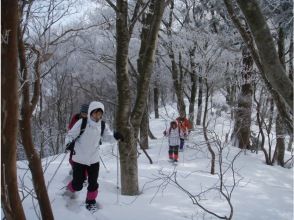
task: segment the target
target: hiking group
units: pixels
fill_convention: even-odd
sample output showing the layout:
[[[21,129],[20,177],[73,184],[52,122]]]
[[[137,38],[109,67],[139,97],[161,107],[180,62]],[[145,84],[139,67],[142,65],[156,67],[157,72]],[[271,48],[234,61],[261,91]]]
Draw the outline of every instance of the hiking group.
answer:
[[[72,168],[72,180],[68,182],[63,195],[73,199],[76,197],[76,192],[82,190],[85,181],[87,181],[87,192],[85,201],[85,205],[88,210],[93,211],[97,210],[97,205],[96,198],[97,200],[99,185],[98,180],[101,156],[100,155],[100,146],[102,143],[102,138],[110,142],[119,141],[123,141],[123,137],[121,133],[117,132],[111,132],[107,124],[102,119],[104,112],[104,105],[100,102],[96,101],[92,101],[89,105],[85,104],[81,105],[79,113],[73,116],[68,126],[68,131],[65,139],[66,151],[70,151],[69,162]],[[191,128],[189,121],[185,116],[179,116],[176,120],[171,122],[169,128],[164,131],[164,135],[168,137],[169,149],[168,153],[169,155],[169,159],[176,162],[178,161],[178,152],[183,150],[185,140],[187,137]]]
[[[72,180],[67,184],[66,189],[63,195],[72,199],[76,197],[76,192],[82,190],[84,181],[88,179],[87,193],[85,202],[87,210],[93,211],[97,208],[96,203],[96,199],[98,195],[98,190],[99,186],[98,181],[100,162],[100,146],[102,142],[102,138],[108,138],[108,141],[123,141],[123,136],[118,132],[112,133],[109,128],[102,119],[104,111],[104,105],[100,102],[94,101],[87,105],[85,104],[81,106],[79,114],[74,115],[68,127],[68,131],[65,139],[66,151],[70,151],[69,162],[72,167]]]
[[[166,129],[163,133],[167,138],[168,136],[168,143],[169,147],[168,154],[170,161],[177,162],[178,162],[179,156],[179,151],[183,151],[184,150],[184,146],[185,140],[187,138],[192,126],[188,119],[184,116],[186,115],[182,115],[179,117],[174,121],[170,121],[170,127]]]

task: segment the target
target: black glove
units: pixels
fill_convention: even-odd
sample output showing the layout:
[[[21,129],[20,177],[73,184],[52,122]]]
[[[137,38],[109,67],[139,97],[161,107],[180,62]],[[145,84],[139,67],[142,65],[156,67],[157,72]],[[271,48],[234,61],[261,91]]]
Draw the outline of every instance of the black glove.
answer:
[[[74,152],[73,151],[74,149],[75,141],[73,141],[71,142],[66,145],[66,151]]]
[[[124,139],[124,138],[122,134],[118,132],[114,132],[114,135],[113,133],[114,138],[118,141],[122,141],[123,143]]]

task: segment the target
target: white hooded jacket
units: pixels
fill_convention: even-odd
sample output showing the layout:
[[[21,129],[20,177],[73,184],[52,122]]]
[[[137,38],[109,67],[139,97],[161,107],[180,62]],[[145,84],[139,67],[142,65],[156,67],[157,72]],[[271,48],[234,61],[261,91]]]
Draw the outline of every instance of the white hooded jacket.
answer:
[[[168,138],[169,146],[179,146],[180,144],[180,136],[181,138],[180,133],[178,126],[177,128],[170,128],[165,131],[165,133]]]
[[[94,101],[89,104],[87,124],[85,129],[83,133],[75,142],[74,149],[75,153],[72,157],[73,161],[81,164],[90,165],[100,161],[99,149],[100,150],[99,142],[101,138],[101,119],[97,123],[91,119],[90,113],[94,110],[100,108],[104,111],[104,105],[100,102]],[[65,143],[67,144],[74,140],[80,133],[81,126],[82,122],[82,118],[75,123],[75,125],[68,132],[65,139]],[[114,140],[113,135],[108,126],[106,125],[104,130],[103,137],[109,136],[111,140]]]

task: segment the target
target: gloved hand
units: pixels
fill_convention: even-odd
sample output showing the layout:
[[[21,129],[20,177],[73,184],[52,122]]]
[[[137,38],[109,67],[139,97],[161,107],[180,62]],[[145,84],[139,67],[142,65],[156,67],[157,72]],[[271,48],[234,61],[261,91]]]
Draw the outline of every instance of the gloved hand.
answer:
[[[118,141],[122,141],[123,143],[124,139],[124,138],[122,134],[118,132],[114,132],[114,135],[113,133],[114,138]]]
[[[167,132],[165,131],[163,133],[165,137],[167,134]]]
[[[71,151],[71,153],[74,149],[75,141],[73,141],[71,142],[67,144],[66,143],[66,147],[65,151]]]

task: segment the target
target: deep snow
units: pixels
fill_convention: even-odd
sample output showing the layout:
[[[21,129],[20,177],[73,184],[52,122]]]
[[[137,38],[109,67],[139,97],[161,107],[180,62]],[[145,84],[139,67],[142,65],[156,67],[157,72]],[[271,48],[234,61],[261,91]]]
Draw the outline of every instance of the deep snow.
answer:
[[[218,175],[210,175],[210,161],[206,146],[203,141],[202,128],[198,127],[191,133],[184,152],[180,152],[179,162],[176,166],[168,161],[167,152],[167,140],[162,133],[171,120],[176,118],[175,105],[161,109],[161,119],[151,118],[150,122],[151,130],[158,139],[149,141],[150,147],[148,152],[153,161],[152,166],[141,150],[138,160],[139,183],[141,194],[137,196],[123,196],[118,194],[117,183],[117,173],[116,144],[104,143],[101,147],[101,154],[107,170],[101,164],[100,168],[98,201],[102,208],[92,215],[85,208],[83,203],[86,195],[86,187],[78,194],[78,198],[67,207],[67,202],[61,195],[63,188],[71,178],[69,174],[70,168],[68,161],[68,155],[62,154],[44,159],[45,175],[46,181],[50,182],[48,191],[55,219],[60,220],[68,219],[73,220],[91,219],[132,220],[159,220],[166,219],[173,220],[196,219],[217,219],[211,215],[206,214],[192,202],[188,196],[166,177],[170,175],[173,179],[175,172],[179,184],[194,195],[215,185],[219,180]],[[287,169],[276,166],[269,166],[265,165],[262,152],[255,154],[248,152],[239,155],[235,162],[234,167],[236,179],[240,181],[232,194],[232,202],[234,209],[233,219],[240,220],[293,220],[293,169]],[[228,215],[228,205],[215,190],[207,193],[200,202],[218,214]],[[222,114],[222,116],[209,123],[224,142],[224,134],[230,129],[231,122],[227,114]],[[26,161],[19,161],[18,166],[18,176],[24,181],[27,191],[33,187],[28,172],[26,172]],[[37,218],[34,206],[38,203],[29,196],[23,202],[27,219],[33,220]],[[229,162],[240,151],[236,148],[228,146],[224,149],[223,156],[224,162]],[[232,185],[232,173],[229,169],[225,175],[226,185]],[[26,194],[20,181],[20,190]],[[218,172],[218,163],[215,171]],[[224,168],[228,165],[224,164]]]

